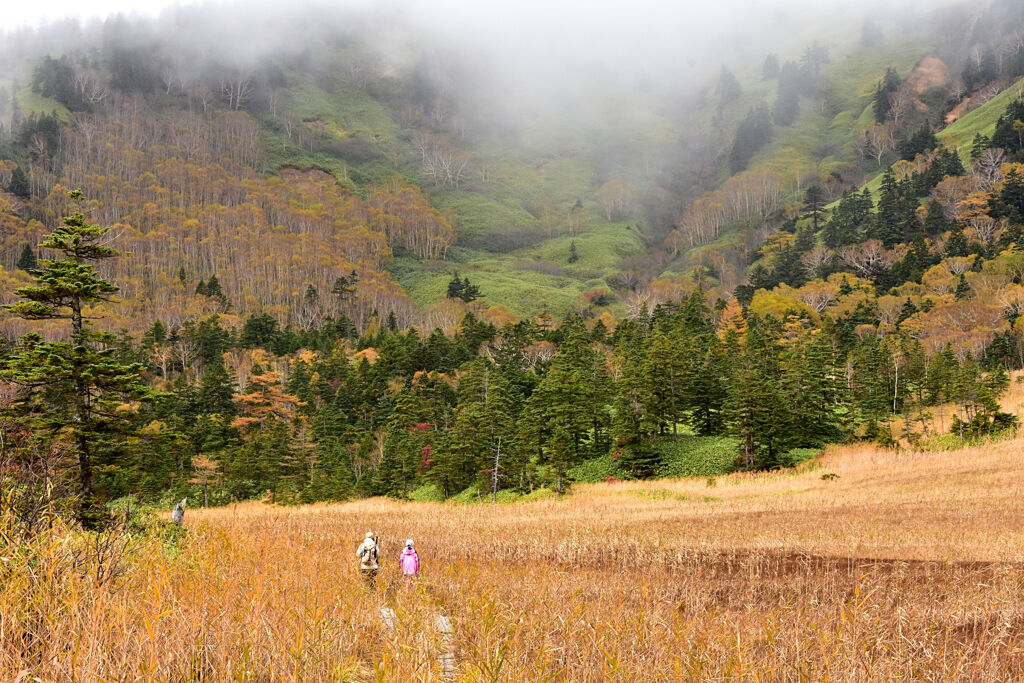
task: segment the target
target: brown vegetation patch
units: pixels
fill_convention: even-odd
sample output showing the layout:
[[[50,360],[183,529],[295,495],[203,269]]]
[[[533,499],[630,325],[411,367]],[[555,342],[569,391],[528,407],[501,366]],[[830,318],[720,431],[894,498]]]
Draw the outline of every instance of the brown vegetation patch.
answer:
[[[908,76],[906,80],[918,95],[933,87],[947,86],[950,81],[948,67],[942,60],[934,56],[929,56],[922,59]]]
[[[965,98],[960,102],[946,115],[945,120],[946,125],[952,124],[954,122],[961,116],[967,112],[971,102],[971,98]]]
[[[859,445],[832,450],[804,471],[734,475],[717,478],[710,503],[705,479],[580,485],[571,497],[513,505],[443,505],[379,500],[288,508],[253,503],[189,512],[186,537],[176,541],[144,539],[121,562],[119,578],[96,585],[93,561],[72,536],[37,549],[34,562],[0,564],[0,671],[28,671],[44,680],[151,678],[161,680],[439,680],[446,676],[440,655],[455,651],[455,680],[607,681],[612,680],[1020,680],[1024,675],[1024,540],[1018,440],[950,453],[891,452]],[[378,593],[364,591],[352,551],[368,528],[380,535],[383,551]],[[406,591],[396,572],[397,553],[406,537],[415,538],[425,572],[417,590]],[[435,626],[438,613],[450,617],[454,630],[449,644]],[[393,631],[379,617],[382,605],[396,611]]]

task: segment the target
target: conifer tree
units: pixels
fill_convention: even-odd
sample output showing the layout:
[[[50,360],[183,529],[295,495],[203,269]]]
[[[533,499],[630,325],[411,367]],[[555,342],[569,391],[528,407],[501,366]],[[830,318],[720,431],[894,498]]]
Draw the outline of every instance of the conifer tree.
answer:
[[[645,340],[638,335],[633,335],[622,340],[616,352],[619,373],[615,388],[615,433],[620,440],[629,443],[637,443],[641,441],[650,428],[648,410],[649,365],[646,357]]]
[[[16,166],[12,173],[7,189],[13,195],[21,199],[29,199],[31,195],[30,184],[27,176],[21,166]]]
[[[886,246],[890,246],[900,241],[903,237],[904,221],[903,200],[900,186],[890,167],[884,174],[880,190],[877,214],[871,230],[871,236],[882,241]]]
[[[479,359],[470,364],[467,374],[460,379],[459,388],[460,399],[450,434],[450,447],[456,466],[449,468],[459,480],[458,488],[463,488],[482,475],[481,487],[490,490],[493,496],[518,470],[514,449],[515,421],[514,406],[508,383],[487,359]]]
[[[133,432],[131,412],[118,409],[128,401],[150,399],[152,394],[141,378],[142,365],[123,362],[116,357],[113,335],[92,330],[85,308],[109,300],[119,288],[97,275],[95,263],[118,255],[116,250],[102,243],[109,229],[88,223],[83,214],[77,210],[41,241],[40,248],[58,252],[60,258],[40,259],[34,285],[15,290],[23,300],[5,307],[14,314],[29,320],[63,319],[70,321],[69,341],[46,342],[34,332],[22,337],[14,354],[4,363],[0,376],[20,388],[13,408],[28,427],[57,438],[59,432],[67,435],[78,462],[79,520],[88,527],[102,524],[102,499],[96,486],[96,466],[117,464],[121,456],[118,436]],[[83,199],[81,191],[71,191],[68,198],[79,203]]]
[[[566,339],[552,361],[550,368],[527,402],[521,422],[524,443],[528,449],[536,448],[540,459],[552,469],[557,490],[561,490],[566,471],[576,464],[608,450],[607,433],[609,425],[608,404],[611,399],[611,382],[605,370],[603,359],[591,345],[579,319],[567,322]]]
[[[961,300],[967,298],[971,291],[970,285],[969,285],[964,274],[960,274],[957,283],[954,294],[956,300]]]
[[[195,401],[197,410],[202,413],[219,415],[224,417],[233,418],[237,413],[237,406],[233,398],[235,394],[235,380],[224,363],[222,358],[217,358],[214,362],[207,366],[199,386]]]
[[[780,372],[776,343],[764,332],[764,323],[751,325],[741,346],[730,340],[733,353],[728,382],[728,397],[725,407],[729,431],[741,439],[741,454],[746,467],[770,467],[776,464],[777,458],[789,445],[791,433],[789,407],[780,385]]]
[[[848,413],[845,385],[840,379],[840,370],[835,364],[832,348],[817,330],[813,331],[804,328],[802,321],[790,318],[786,327],[795,331],[784,354],[785,368],[781,382],[789,401],[789,410],[793,440],[797,446],[811,446],[839,440],[843,437],[839,416]]]
[[[667,424],[670,428],[674,437],[678,435],[678,428],[684,403],[687,358],[692,356],[696,351],[689,342],[689,337],[680,331],[670,334],[657,329],[647,340],[643,369],[645,389],[648,404],[647,411],[656,421],[659,432],[663,433]]]
[[[430,458],[435,447],[435,425],[429,421],[429,408],[415,392],[407,390],[399,394],[396,400],[394,411],[389,419],[378,476],[378,485],[383,492],[405,498],[417,485],[420,469],[429,470],[431,466]]]
[[[723,433],[724,407],[727,397],[726,393],[727,359],[723,353],[723,346],[719,338],[713,333],[706,333],[694,340],[693,353],[687,356],[684,368],[685,403],[687,414],[687,422],[697,434],[706,436]]]
[[[38,266],[37,258],[30,245],[26,244],[21,253],[17,262],[16,267],[22,270],[30,273],[35,270]]]
[[[720,97],[720,106],[726,105],[738,99],[742,94],[742,89],[735,75],[723,65],[721,70],[716,88],[717,93]]]
[[[896,72],[889,66],[882,80],[878,85],[873,100],[873,111],[876,121],[880,123],[884,122],[888,116],[891,109],[891,95],[899,89],[902,81]]]
[[[805,209],[812,219],[812,226],[815,233],[819,231],[819,224],[825,204],[826,197],[825,192],[819,184],[809,186],[805,193]]]
[[[346,276],[339,276],[335,281],[332,287],[331,292],[343,302],[354,293],[356,284],[359,280],[356,270],[352,270],[350,274]]]
[[[968,243],[960,225],[955,225],[946,241],[944,248],[944,254],[948,257],[960,257],[967,256],[968,252]]]

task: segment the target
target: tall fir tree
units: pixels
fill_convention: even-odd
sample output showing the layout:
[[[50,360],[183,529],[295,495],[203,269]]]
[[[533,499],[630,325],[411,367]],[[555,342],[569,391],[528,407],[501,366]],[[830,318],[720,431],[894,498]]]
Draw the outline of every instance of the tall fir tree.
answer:
[[[132,412],[120,409],[126,402],[152,399],[152,393],[142,379],[142,364],[123,362],[117,358],[113,335],[91,329],[86,307],[110,301],[118,287],[97,275],[95,263],[118,256],[118,251],[104,244],[108,228],[88,223],[81,211],[75,211],[41,241],[40,248],[57,252],[60,258],[40,259],[34,285],[15,290],[21,301],[5,306],[11,313],[29,320],[61,319],[70,321],[69,341],[48,342],[34,332],[23,337],[0,371],[0,377],[20,387],[12,409],[25,426],[53,438],[66,437],[78,460],[79,504],[78,518],[85,526],[94,527],[103,524],[102,494],[97,487],[96,468],[117,469],[121,463],[123,438],[137,428],[132,419]],[[81,191],[71,191],[68,197],[74,202],[83,202]]]

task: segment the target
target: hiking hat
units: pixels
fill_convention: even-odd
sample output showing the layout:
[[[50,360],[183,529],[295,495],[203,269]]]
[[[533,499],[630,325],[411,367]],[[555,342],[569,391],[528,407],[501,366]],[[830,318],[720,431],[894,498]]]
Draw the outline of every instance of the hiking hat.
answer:
[[[373,538],[373,532],[369,531],[366,534],[366,538]]]
[[[406,542],[406,547],[413,547],[413,541],[412,539],[408,539]]]

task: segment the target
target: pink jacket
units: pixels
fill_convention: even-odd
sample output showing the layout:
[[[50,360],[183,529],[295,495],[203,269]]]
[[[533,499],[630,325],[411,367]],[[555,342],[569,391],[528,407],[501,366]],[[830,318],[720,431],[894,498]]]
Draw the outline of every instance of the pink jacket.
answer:
[[[406,547],[400,557],[399,560],[400,567],[403,575],[419,575],[419,559],[415,550],[411,548]]]

